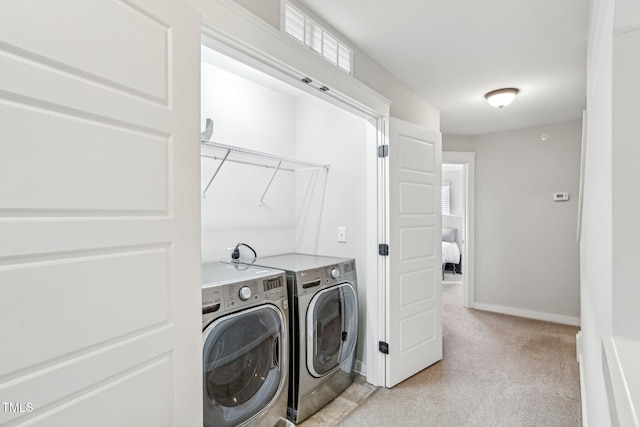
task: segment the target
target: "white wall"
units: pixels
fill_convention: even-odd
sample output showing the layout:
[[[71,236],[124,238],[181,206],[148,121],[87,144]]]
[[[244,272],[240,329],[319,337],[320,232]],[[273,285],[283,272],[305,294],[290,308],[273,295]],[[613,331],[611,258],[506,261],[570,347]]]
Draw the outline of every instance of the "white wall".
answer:
[[[227,260],[227,249],[241,242],[249,244],[262,256],[293,251],[295,247],[295,183],[293,173],[284,171],[277,174],[264,200],[264,206],[260,207],[258,202],[275,170],[228,162],[222,168],[202,201],[202,261]],[[214,130],[212,141],[290,157],[295,156],[295,128],[296,106],[295,98],[207,64],[203,62],[202,73],[201,123],[203,128],[206,117],[214,119]],[[204,188],[220,162],[212,159],[202,158],[202,188]]]
[[[640,321],[640,314],[637,309],[640,298],[635,262],[640,254],[637,243],[640,236],[638,190],[636,185],[640,180],[637,162],[639,155],[637,144],[640,85],[637,78],[640,67],[637,57],[640,46],[640,9],[637,1],[619,0],[592,0],[589,31],[587,105],[588,116],[583,221],[581,240],[582,367],[586,407],[585,415],[590,425],[611,426],[610,407],[607,397],[602,353],[603,337],[614,335],[637,340],[640,336],[637,326]]]
[[[253,13],[269,24],[276,28],[280,29],[280,6],[281,0],[233,0],[237,3]]]
[[[639,252],[640,232],[640,173],[638,173],[638,161],[640,157],[640,146],[638,140],[640,109],[640,86],[638,79],[640,72],[640,29],[614,35],[613,52],[613,118],[612,127],[613,145],[612,149],[613,171],[612,181],[613,225],[613,246],[612,261],[613,283],[613,334],[633,339],[640,340],[640,312],[637,307],[640,300],[640,282],[637,266]]]
[[[296,155],[301,158],[318,159],[331,164],[330,171],[297,172],[296,185],[296,251],[304,253],[311,253],[332,256],[355,258],[358,278],[359,314],[359,330],[358,360],[366,364],[364,354],[366,331],[366,289],[368,283],[366,259],[367,250],[366,169],[366,156],[374,152],[374,147],[367,147],[366,120],[346,112],[316,98],[308,96],[299,98],[297,104],[296,137]],[[345,226],[347,230],[347,243],[337,243],[337,226]]]
[[[473,137],[443,136],[443,151],[476,151],[476,157],[475,300],[476,306],[524,315],[567,323],[577,323],[580,315],[579,300],[579,257],[576,239],[577,204],[581,134],[581,121]],[[569,202],[553,202],[552,193],[570,192],[571,198]],[[540,133],[548,133],[548,141],[540,141]]]
[[[356,48],[354,55],[354,76],[368,86],[374,89],[392,101],[390,108],[390,116],[430,129],[440,131],[440,111],[421,98],[371,58],[362,51]]]
[[[602,367],[602,335],[611,335],[612,303],[612,202],[611,188],[612,184],[611,121],[611,72],[612,34],[615,3],[607,0],[593,0],[591,4],[589,32],[587,83],[587,130],[582,229],[580,246],[582,361],[583,384],[586,413],[582,415],[593,426],[610,426],[609,412]]]

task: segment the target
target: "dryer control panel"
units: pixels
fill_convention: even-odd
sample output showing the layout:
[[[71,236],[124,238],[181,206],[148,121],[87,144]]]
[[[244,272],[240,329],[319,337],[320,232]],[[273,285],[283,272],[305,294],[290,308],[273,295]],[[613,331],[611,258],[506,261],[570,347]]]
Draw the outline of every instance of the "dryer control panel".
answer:
[[[301,271],[296,273],[297,279],[295,282],[297,285],[295,291],[298,296],[315,293],[324,288],[330,286],[347,281],[351,281],[355,280],[355,269],[354,262],[350,261],[313,269]]]

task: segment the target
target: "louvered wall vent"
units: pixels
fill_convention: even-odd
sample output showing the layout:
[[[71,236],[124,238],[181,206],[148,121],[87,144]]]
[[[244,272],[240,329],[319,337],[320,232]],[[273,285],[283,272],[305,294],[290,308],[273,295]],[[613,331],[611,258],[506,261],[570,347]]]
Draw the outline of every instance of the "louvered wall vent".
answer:
[[[352,49],[348,47],[331,34],[326,31],[309,17],[299,10],[295,8],[289,3],[285,3],[284,8],[284,21],[283,30],[288,34],[320,55],[326,60],[345,72],[352,75]]]

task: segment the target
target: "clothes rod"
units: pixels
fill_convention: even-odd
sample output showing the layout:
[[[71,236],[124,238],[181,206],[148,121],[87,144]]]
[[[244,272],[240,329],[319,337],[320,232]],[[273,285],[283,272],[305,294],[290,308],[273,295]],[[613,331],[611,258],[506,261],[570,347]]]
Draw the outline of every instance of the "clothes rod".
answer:
[[[265,166],[275,168],[280,164],[280,169],[287,170],[294,170],[302,168],[318,168],[329,169],[330,165],[326,164],[320,164],[257,151],[219,143],[202,141],[200,147],[204,150],[203,157],[223,158],[228,150],[230,154],[227,160],[234,162],[252,164],[258,166]],[[211,151],[222,154],[214,155],[208,154],[207,151]],[[263,161],[257,163],[254,159],[260,159]]]
[[[201,156],[207,158],[215,159],[220,161],[202,194],[204,199],[208,190],[224,164],[227,162],[232,162],[273,169],[275,170],[259,202],[260,206],[263,206],[263,201],[278,171],[282,170],[291,171],[309,169],[323,169],[328,172],[330,165],[326,165],[299,160],[229,145],[206,141],[201,141]]]

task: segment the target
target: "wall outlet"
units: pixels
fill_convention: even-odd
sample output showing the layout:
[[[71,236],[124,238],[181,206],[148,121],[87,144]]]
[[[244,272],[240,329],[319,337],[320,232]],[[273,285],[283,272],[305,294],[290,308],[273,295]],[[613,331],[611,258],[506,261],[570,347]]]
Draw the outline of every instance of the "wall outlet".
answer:
[[[341,243],[346,243],[347,239],[347,234],[346,236],[347,230],[347,228],[343,226],[337,228],[338,234],[338,236],[337,241]]]
[[[227,258],[228,261],[233,261],[232,254],[234,250],[235,247],[230,247],[232,248],[227,248],[228,253]]]

